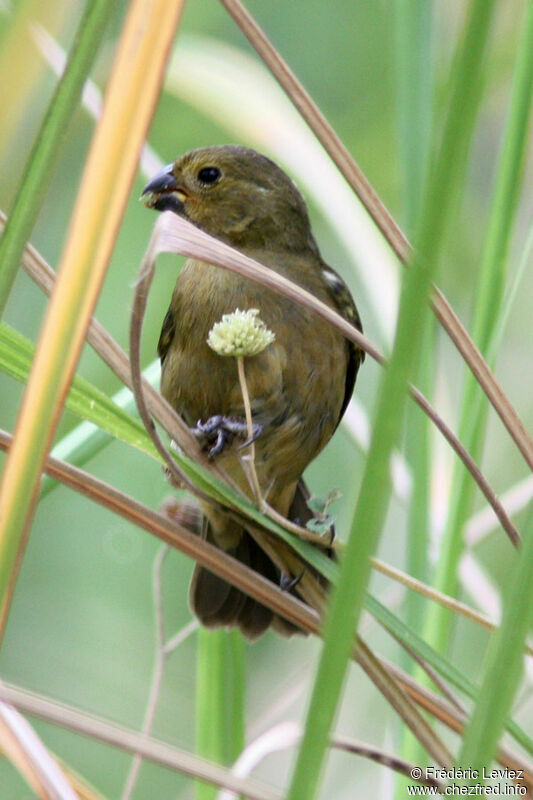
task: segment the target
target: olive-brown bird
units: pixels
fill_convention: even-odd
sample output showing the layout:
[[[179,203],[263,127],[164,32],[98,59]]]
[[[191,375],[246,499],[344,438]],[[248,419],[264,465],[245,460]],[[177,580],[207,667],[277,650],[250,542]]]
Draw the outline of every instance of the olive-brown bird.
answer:
[[[255,443],[255,463],[263,496],[280,514],[303,523],[312,516],[305,506],[307,491],[301,475],[330,439],[340,421],[351,396],[363,353],[312,311],[252,281],[225,269],[189,259],[179,274],[157,348],[162,363],[161,393],[192,428],[200,435],[225,470],[249,496],[253,496],[240,459],[242,441],[232,435],[244,428],[244,408],[235,359],[218,356],[207,344],[209,331],[223,316],[237,310],[258,309],[260,318],[275,335],[275,339],[262,353],[245,359],[246,376],[254,422],[260,432]],[[145,188],[146,204],[158,210],[171,210],[217,238],[303,287],[362,330],[357,308],[343,279],[323,261],[312,233],[305,203],[293,181],[270,159],[246,147],[225,145],[196,149],[184,155],[156,175]],[[191,608],[205,627],[238,627],[250,639],[260,635],[271,625],[285,635],[295,629],[254,600],[198,565],[190,588]],[[202,509],[206,517],[206,537],[273,581],[286,583],[287,579],[238,523],[207,505]]]

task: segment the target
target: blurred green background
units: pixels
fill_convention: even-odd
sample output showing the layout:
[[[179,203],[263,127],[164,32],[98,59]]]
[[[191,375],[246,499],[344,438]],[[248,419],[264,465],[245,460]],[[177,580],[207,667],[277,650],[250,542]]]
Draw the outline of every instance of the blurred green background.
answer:
[[[0,656],[1,677],[138,729],[142,722],[152,667],[155,635],[151,583],[153,562],[159,542],[63,487],[57,487],[38,506]],[[408,149],[420,139],[402,133],[396,15],[401,0],[349,0],[293,2],[249,0],[247,5],[319,105],[397,220],[407,223],[411,193],[405,177],[405,160],[421,155]],[[467,326],[510,82],[523,3],[501,4],[487,68],[485,96],[465,186],[439,284]],[[304,637],[286,641],[270,633],[247,650],[248,740],[282,719],[302,719],[317,652],[317,643]],[[145,181],[137,177],[95,316],[127,350],[132,283],[156,217],[137,201]],[[81,108],[66,134],[51,189],[47,192],[32,242],[53,267],[57,266],[94,123]],[[26,29],[20,40],[20,64],[35,70],[31,101],[4,122],[0,207],[8,214],[24,165],[56,81]],[[226,124],[199,108],[168,90],[162,94],[148,140],[165,164],[193,147],[237,141],[257,147],[236,118]],[[533,272],[528,268],[512,309],[495,372],[529,429],[533,422],[531,367]],[[153,735],[193,750],[195,637],[191,636],[168,661]],[[119,797],[130,762],[128,755],[42,723],[35,724],[47,744],[110,798]],[[357,667],[352,667],[336,731],[395,750],[398,731],[395,716]],[[171,492],[157,463],[119,442],[110,442],[85,468],[154,508]],[[360,480],[363,457],[342,427],[306,476],[317,495],[337,487],[343,492],[333,511],[341,539]],[[211,56],[216,39],[258,60],[228,15],[216,0],[188,0],[176,44],[188,40],[188,56]],[[380,309],[368,299],[361,269],[370,283],[369,265],[350,258],[313,197],[308,194],[315,233],[324,256],[349,281],[369,337],[384,347]],[[380,767],[346,754],[331,754],[321,797],[392,796],[393,777]],[[433,5],[433,25],[427,37],[435,125],[441,118],[449,56],[465,5],[457,0],[438,0]],[[524,463],[499,422],[491,417],[482,466],[495,489],[502,493],[527,475]],[[432,401],[455,427],[465,368],[448,340],[440,333],[435,358],[436,383]],[[170,635],[190,621],[186,590],[192,563],[173,551],[163,565],[166,631]],[[160,328],[181,259],[164,256],[152,292],[144,330],[143,365],[153,361]],[[21,271],[9,301],[5,320],[35,342],[42,321],[46,299]],[[45,4],[34,3],[30,13],[68,50],[83,5],[50,0]],[[144,764],[134,797],[192,798],[192,781],[163,769]],[[433,535],[438,531],[446,508],[453,455],[436,437],[432,471]],[[453,658],[474,680],[479,674],[479,655],[487,640],[486,634],[470,623],[458,622]],[[496,589],[510,562],[512,548],[497,531],[477,546],[474,553]],[[388,563],[404,567],[406,509],[397,498],[392,502],[380,555]],[[103,88],[127,3],[117,1],[115,15],[99,54],[92,78]],[[510,260],[511,276],[518,267],[532,216],[530,163]],[[13,430],[24,387],[0,374],[0,427]],[[78,371],[110,395],[120,388],[119,382],[87,346]],[[380,370],[368,358],[360,374],[355,394],[371,415]],[[0,759],[0,798],[17,800],[29,794],[11,766]],[[291,753],[271,755],[256,775],[282,785],[291,763]],[[371,589],[401,615],[403,593],[392,583],[376,576]],[[368,637],[377,652],[398,661],[398,648],[366,617]],[[13,31],[13,17],[31,3],[16,2],[0,9],[0,37]],[[78,421],[65,411],[55,441],[61,439]],[[248,99],[237,81],[232,90],[245,118]],[[515,717],[522,725],[533,716],[526,700]],[[336,212],[338,197],[320,198]],[[15,77],[0,75],[1,86]]]

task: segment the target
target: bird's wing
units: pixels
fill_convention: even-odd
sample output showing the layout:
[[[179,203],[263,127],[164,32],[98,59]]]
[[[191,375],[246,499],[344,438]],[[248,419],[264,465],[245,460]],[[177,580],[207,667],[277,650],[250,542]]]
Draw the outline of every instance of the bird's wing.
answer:
[[[329,293],[337,309],[344,319],[354,326],[362,333],[363,329],[360,317],[354,300],[347,285],[339,274],[327,265],[323,266],[323,276],[328,286]],[[341,410],[337,424],[339,424],[343,416],[352,395],[358,370],[366,354],[352,342],[347,341],[349,353],[345,385],[345,392]]]
[[[157,350],[162,366],[175,334],[175,319],[171,308],[170,307],[164,319],[158,344]]]

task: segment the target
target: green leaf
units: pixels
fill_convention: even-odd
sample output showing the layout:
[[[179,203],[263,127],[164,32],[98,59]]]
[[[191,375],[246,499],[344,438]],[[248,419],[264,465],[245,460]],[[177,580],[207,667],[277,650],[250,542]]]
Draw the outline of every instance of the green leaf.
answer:
[[[407,625],[371,595],[367,595],[365,606],[378,622],[431,666],[444,678],[472,699],[478,703],[481,696],[481,690],[445,658],[440,655]],[[509,733],[533,756],[533,740],[513,720],[504,720],[503,723]],[[522,636],[520,655],[523,654],[525,636]],[[526,605],[528,593],[524,591],[523,595]],[[502,672],[500,670],[499,675],[500,682]]]
[[[160,457],[141,423],[124,410],[120,408],[101,391],[85,379],[75,376],[66,401],[67,408],[78,416],[94,424],[114,437],[134,446],[160,461]],[[30,341],[5,323],[0,323],[0,369],[18,381],[26,382],[34,355],[34,346]]]
[[[234,762],[244,747],[245,689],[245,653],[244,640],[239,631],[229,631],[221,630],[211,631],[200,628],[197,635],[196,678],[196,750],[197,754],[218,764],[227,765]],[[195,788],[196,800],[215,800],[218,794],[217,787],[197,780]]]
[[[112,0],[94,0],[86,4],[85,11],[81,19],[65,70],[59,82],[28,159],[24,173],[19,184],[15,201],[0,242],[0,313],[1,317],[25,247],[45,196],[57,155],[71,119],[77,108],[84,83],[98,50],[105,27],[116,5]]]
[[[529,2],[515,67],[509,113],[496,178],[477,287],[474,292],[473,325],[473,338],[483,354],[488,354],[490,362],[494,363],[494,354],[502,328],[497,322],[503,302],[509,250],[524,173],[523,167],[528,152],[529,138],[528,133],[533,91],[533,5]],[[473,507],[475,488],[470,475],[461,464],[457,463],[454,470],[451,501],[440,549],[440,556],[435,579],[435,587],[445,593],[454,595],[457,587],[457,569],[463,550],[464,525]],[[466,370],[458,437],[475,459],[479,460],[482,453],[489,405],[471,372]],[[447,644],[452,619],[449,612],[441,607],[434,607],[428,620],[426,635],[441,652]]]
[[[524,534],[523,546],[517,554],[504,595],[502,622],[492,640],[487,659],[483,681],[472,717],[464,736],[458,762],[462,766],[466,765],[481,772],[483,768],[488,768],[495,752],[501,732],[519,686],[524,664],[524,645],[529,628],[533,621],[533,597],[531,582],[533,571],[533,519],[530,515],[528,529]],[[532,753],[531,742],[527,749]]]

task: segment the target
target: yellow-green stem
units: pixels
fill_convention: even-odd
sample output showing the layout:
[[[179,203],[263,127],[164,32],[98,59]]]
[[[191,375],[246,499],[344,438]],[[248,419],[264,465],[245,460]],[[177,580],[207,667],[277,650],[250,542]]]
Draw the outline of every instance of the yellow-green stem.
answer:
[[[244,356],[237,356],[237,362],[238,374],[244,406],[248,437],[249,440],[253,439],[253,424],[250,401],[246,379],[244,365]],[[242,457],[248,467],[249,475],[253,491],[260,509],[263,508],[264,502],[255,466],[255,445],[253,441],[248,447],[248,454]]]

